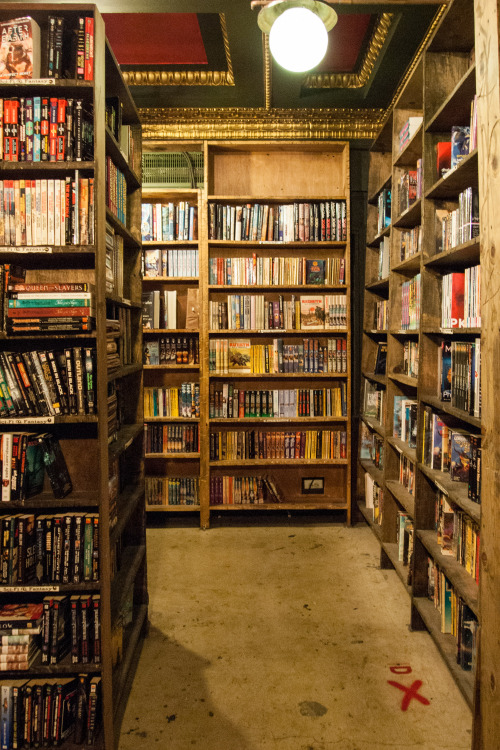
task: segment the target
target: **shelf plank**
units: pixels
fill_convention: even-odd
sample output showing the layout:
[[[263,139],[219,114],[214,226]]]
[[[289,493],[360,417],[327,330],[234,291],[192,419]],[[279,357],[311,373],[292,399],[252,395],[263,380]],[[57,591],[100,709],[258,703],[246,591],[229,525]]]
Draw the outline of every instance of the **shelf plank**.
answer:
[[[387,379],[386,375],[378,374],[372,372],[362,371],[362,375],[367,379],[378,383],[382,385],[387,385]]]
[[[159,364],[157,365],[143,365],[143,370],[168,370],[173,371],[177,370],[182,371],[188,370],[199,371],[201,366],[198,364]]]
[[[383,438],[385,437],[385,429],[384,425],[380,422],[370,417],[366,417],[365,415],[361,414],[360,419],[372,430],[376,432]]]
[[[142,280],[144,284],[149,282],[156,283],[160,282],[163,283],[170,283],[174,284],[183,283],[191,283],[195,284],[199,283],[199,277],[184,277],[162,276],[145,276]]]
[[[389,237],[391,232],[391,225],[389,225],[380,233],[371,239],[367,239],[367,245],[370,247],[378,247],[384,237]]]
[[[359,463],[364,470],[371,475],[379,487],[385,487],[384,472],[376,467],[371,461],[365,459],[361,459]]]
[[[110,460],[117,458],[122,453],[129,448],[134,440],[142,433],[144,428],[143,423],[137,423],[139,424],[124,425],[119,432],[116,440],[109,444],[109,456]]]
[[[115,165],[117,167],[121,170],[125,177],[127,184],[128,190],[136,190],[141,187],[141,183],[140,179],[131,167],[125,155],[122,151],[111,130],[106,125],[105,129],[106,145],[106,152],[112,158]]]
[[[304,337],[317,336],[322,336],[341,333],[347,333],[347,327],[336,327],[338,328],[318,329],[311,330],[303,329],[224,329],[216,330],[211,328],[208,332],[209,336],[228,336],[243,337],[259,335],[271,335],[276,337],[287,336],[300,336]]]
[[[152,505],[146,504],[146,512],[200,512],[200,505],[176,505],[178,506],[170,505]]]
[[[173,417],[155,416],[151,416],[144,414],[144,422],[147,423],[153,422],[160,423],[169,423],[173,422],[178,423],[199,423],[200,419],[196,417]]]
[[[476,65],[473,63],[459,81],[451,92],[441,104],[437,111],[431,116],[425,124],[425,130],[428,132],[443,132],[450,133],[452,126],[462,123],[468,123],[470,119],[471,102],[475,96],[476,90]]]
[[[469,187],[478,187],[478,152],[475,150],[463,159],[455,169],[447,173],[447,175],[439,179],[424,195],[424,199],[439,199],[456,198],[460,192]]]
[[[462,565],[452,556],[442,554],[441,547],[437,541],[435,530],[424,530],[418,529],[416,534],[430,555],[452,584],[456,592],[465,602],[478,617],[479,613],[478,592],[478,586],[475,580],[470,576]]]
[[[420,261],[422,256],[421,252],[417,252],[401,261],[392,267],[391,271],[398,273],[407,274],[417,274],[420,270]]]
[[[128,523],[138,504],[144,497],[145,492],[144,485],[142,484],[135,486],[127,486],[123,492],[118,496],[117,501],[118,514],[116,524],[111,528],[110,535],[110,546],[113,546],[114,542],[118,540]]]
[[[382,547],[390,561],[396,573],[403,584],[408,595],[411,596],[412,588],[408,583],[408,574],[409,570],[408,565],[404,565],[399,559],[399,548],[397,543],[382,542]]]
[[[428,256],[424,261],[424,266],[432,268],[445,269],[458,267],[463,268],[480,263],[480,237],[478,236],[470,240],[456,246],[446,251],[433,255]]]
[[[423,402],[431,406],[439,412],[445,413],[469,424],[479,430],[481,429],[481,418],[477,418],[458,408],[451,406],[450,402],[443,402],[437,397],[422,394],[420,397]]]
[[[151,459],[155,458],[159,459],[192,460],[200,460],[200,453],[193,452],[191,453],[146,453],[145,456],[146,459]]]
[[[143,545],[131,546],[126,547],[122,553],[120,569],[111,582],[112,591],[111,598],[111,606],[112,620],[114,621],[121,610],[127,598],[140,568],[145,558],[147,546]]]
[[[392,225],[396,228],[410,228],[419,225],[421,221],[422,211],[422,199],[418,199],[394,220],[393,219]]]
[[[348,459],[284,459],[242,459],[236,460],[210,461],[209,465],[214,467],[241,466],[295,465],[348,465]]]
[[[440,624],[440,615],[430,600],[423,597],[413,598],[413,605],[420,615],[427,629],[438,649],[455,682],[460,690],[471,710],[473,705],[474,683],[474,676],[472,672],[462,670],[456,661],[456,644],[453,636],[449,634],[445,634],[441,633]]]
[[[369,283],[365,284],[365,289],[380,296],[387,296],[389,292],[389,276],[384,279],[378,279]]]
[[[348,285],[344,284],[273,284],[268,285],[258,284],[239,284],[223,285],[209,284],[208,288],[210,292],[229,292],[237,290],[261,290],[268,291],[283,290],[304,291],[308,292],[317,291],[321,291],[325,292],[332,291],[345,291],[349,289]]]
[[[379,543],[382,544],[382,532],[381,527],[373,522],[373,512],[371,508],[367,508],[365,504],[361,502],[358,502],[358,508],[362,515],[365,520],[373,532]]]
[[[298,372],[292,373],[223,373],[209,373],[209,377],[216,379],[222,378],[237,379],[252,379],[256,378],[261,379],[305,379],[330,379],[347,378],[349,377],[349,373],[327,372],[312,373]]]
[[[415,132],[413,136],[403,149],[397,155],[393,161],[393,167],[399,167],[406,166],[411,167],[415,167],[418,159],[422,157],[422,147],[423,125],[421,124]]]
[[[403,485],[398,480],[386,480],[385,485],[403,508],[413,519],[415,516],[415,497],[409,493]]]
[[[279,503],[245,504],[210,504],[211,511],[256,511],[283,510],[287,511],[302,510],[308,511],[315,510],[336,510],[343,511],[347,509],[347,505],[343,502],[337,503],[331,502],[321,503],[312,501],[308,503],[301,501],[297,503]]]
[[[388,375],[389,379],[394,381],[411,387],[416,389],[418,386],[418,378],[406,375],[403,373],[390,372]]]
[[[399,452],[403,454],[413,462],[416,463],[416,448],[410,448],[407,443],[397,438],[393,437],[387,437],[387,442],[395,448]]]
[[[315,416],[309,417],[250,417],[228,418],[209,418],[209,424],[230,424],[253,423],[279,424],[316,423],[342,423],[348,421],[348,417],[342,416],[331,417],[327,416],[323,417]]]
[[[209,239],[208,242],[209,247],[226,247],[247,249],[248,248],[255,248],[256,246],[275,247],[318,249],[346,248],[347,241],[310,241],[295,241],[291,242],[271,240],[261,240],[249,241],[235,240]]]
[[[141,248],[141,241],[131,233],[129,229],[113,214],[109,208],[106,208],[106,219],[113,228],[117,234],[119,234],[124,240],[125,245],[128,247],[139,249]]]
[[[436,470],[419,463],[418,468],[434,483],[438,490],[447,495],[451,502],[458,506],[462,510],[466,513],[478,524],[480,524],[481,518],[481,505],[472,501],[468,497],[468,487],[466,483],[452,481],[449,473]]]

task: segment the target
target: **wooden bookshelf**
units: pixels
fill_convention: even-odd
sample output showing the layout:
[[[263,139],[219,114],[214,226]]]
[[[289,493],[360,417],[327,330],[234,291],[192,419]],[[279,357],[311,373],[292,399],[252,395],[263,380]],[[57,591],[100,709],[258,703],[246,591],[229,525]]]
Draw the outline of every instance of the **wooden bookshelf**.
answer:
[[[4,673],[6,677],[72,677],[82,672],[101,677],[101,712],[95,745],[109,750],[116,748],[119,735],[118,716],[126,700],[134,659],[147,625],[147,597],[143,462],[141,282],[140,206],[141,134],[137,111],[106,38],[103,20],[95,4],[27,4],[22,5],[22,15],[31,15],[41,28],[42,61],[47,42],[49,15],[63,16],[66,36],[64,46],[69,48],[71,32],[81,16],[94,18],[94,80],[48,79],[21,86],[15,81],[0,81],[0,97],[80,97],[93,113],[93,157],[91,161],[0,162],[1,179],[59,179],[79,173],[94,179],[94,242],[90,245],[42,245],[0,248],[1,263],[12,263],[12,251],[19,251],[15,261],[26,268],[26,283],[87,282],[95,288],[95,328],[88,332],[33,333],[28,336],[1,335],[1,351],[29,351],[90,345],[96,349],[95,364],[97,414],[2,419],[2,432],[50,432],[59,438],[74,489],[60,501],[53,496],[47,477],[43,492],[23,502],[4,503],[1,517],[17,512],[56,515],[97,513],[99,522],[99,560],[98,579],[79,583],[36,583],[0,586],[0,602],[42,601],[43,597],[57,591],[63,594],[99,594],[101,603],[101,663],[71,663],[70,655],[52,666],[35,662],[29,672]],[[127,216],[125,224],[106,205],[106,166],[108,157],[123,174]],[[114,267],[122,270],[122,285],[118,281],[112,290],[106,284],[106,222],[123,238],[123,260]],[[112,98],[122,104],[122,134],[129,130],[134,155],[127,156],[106,124],[106,100]],[[121,364],[108,374],[106,319],[128,315],[128,327],[111,337],[117,344]],[[119,383],[118,424],[108,441],[108,395]],[[1,21],[19,16],[19,6],[6,3],[0,9]],[[139,615],[132,628],[122,625],[129,603]],[[114,475],[117,486],[116,502],[111,502],[109,481]],[[115,653],[116,638],[122,640],[123,656]],[[74,746],[66,740],[61,747]]]
[[[189,253],[200,270],[206,264],[202,222],[201,191],[197,189],[181,188],[166,189],[150,187],[142,192],[143,204],[159,205],[165,213],[168,205],[174,205],[176,212],[186,202],[196,210],[197,228],[180,239],[172,239],[172,234],[166,234],[165,224],[147,241],[143,232],[144,263],[143,268],[143,296],[156,290],[162,295],[166,292],[176,292],[176,326],[165,329],[162,321],[160,327],[144,329],[144,344],[145,400],[149,389],[176,389],[180,395],[182,384],[199,387],[199,418],[182,416],[180,405],[170,412],[176,416],[153,415],[152,409],[146,410],[145,422],[149,431],[155,423],[167,430],[176,425],[196,425],[201,447],[206,431],[203,405],[206,399],[203,391],[206,362],[201,355],[206,333],[201,324],[201,313],[205,288],[197,273],[193,273],[193,265],[181,259]],[[206,504],[202,502],[202,494],[206,481],[206,462],[203,452],[173,452],[169,450],[165,442],[163,449],[152,451],[146,445],[146,512],[195,512],[199,514],[201,525],[205,526]],[[162,341],[175,342],[176,348],[185,341],[188,347],[192,344],[187,361],[164,361]],[[186,326],[188,290],[196,290],[198,296],[199,324]],[[158,342],[160,346],[154,362],[148,364],[146,349],[152,342]],[[148,268],[147,256],[154,252],[163,260],[157,269]],[[185,486],[191,479],[196,486],[195,492],[185,495],[176,480]],[[189,145],[189,151],[200,151],[201,145]],[[166,146],[164,151],[176,151],[180,148]]]
[[[496,407],[499,374],[496,347],[499,313],[496,299],[500,277],[493,259],[498,222],[494,196],[498,188],[498,173],[491,167],[497,155],[491,139],[500,119],[498,54],[491,59],[490,49],[498,50],[498,25],[485,22],[488,17],[498,19],[498,4],[486,0],[475,5],[469,0],[452,0],[392,109],[393,129],[392,155],[386,156],[382,175],[380,171],[382,144],[388,147],[388,125],[371,147],[367,238],[374,236],[371,214],[378,201],[375,186],[395,185],[400,167],[412,161],[398,151],[398,132],[407,117],[420,112],[424,124],[411,142],[412,159],[423,159],[422,195],[417,209],[411,207],[393,221],[390,233],[391,255],[386,381],[377,381],[387,392],[384,427],[361,418],[372,434],[384,435],[384,463],[381,471],[366,454],[366,447],[361,455],[358,488],[359,508],[381,543],[381,567],[393,567],[400,576],[400,555],[389,547],[397,543],[401,514],[406,512],[413,551],[408,567],[411,583],[403,582],[411,598],[411,627],[428,630],[473,713],[473,750],[485,750],[495,744],[499,729],[499,701],[491,687],[500,679],[500,655],[497,634],[499,597],[492,580],[498,573],[498,518],[494,471],[498,463],[499,411]],[[453,481],[448,470],[441,471],[429,451],[439,442],[427,443],[426,431],[429,419],[439,418],[448,430],[460,429],[481,439],[481,499],[476,503],[466,481]],[[458,342],[476,346],[481,339],[481,373],[483,414],[444,399],[440,361],[443,342]],[[442,318],[443,278],[451,272],[463,272],[481,264],[481,327],[444,327]],[[456,642],[438,608],[434,581],[429,578],[429,561],[438,568],[441,583],[450,586],[467,619],[477,617],[472,669],[461,669]],[[440,221],[459,206],[459,195],[469,187],[479,191],[480,236],[454,238],[444,247]],[[451,127],[471,125],[471,105],[477,92],[477,148],[473,145],[457,166],[444,174],[437,173],[436,150],[438,142],[451,140]],[[375,247],[368,243],[362,371],[366,379],[374,369],[375,348],[381,339],[373,335],[373,297],[381,290],[373,276]],[[465,548],[472,557],[460,562],[454,548],[443,554],[443,541],[436,528],[436,503],[442,498],[455,514],[455,521],[473,530]],[[417,401],[416,450],[394,436],[394,410],[397,396]],[[420,316],[413,330],[404,330],[401,321],[404,283],[420,274]],[[380,487],[383,497],[383,519],[381,527],[373,523],[373,513],[364,502],[365,474]],[[401,232],[417,220],[421,225],[421,249],[405,261],[400,254]],[[405,342],[418,346],[416,373],[405,370]],[[414,466],[411,495],[400,474],[401,455]],[[457,387],[459,371],[451,366],[451,390]],[[475,553],[475,533],[480,535],[481,559]]]
[[[283,339],[283,345],[299,345],[305,338],[318,339],[324,347],[328,338],[345,340],[346,363],[350,361],[350,325],[322,330],[281,329],[258,328],[209,330],[210,302],[226,303],[228,295],[253,295],[278,300],[279,296],[286,300],[303,295],[345,294],[349,306],[349,195],[348,148],[346,143],[246,142],[207,142],[188,146],[204,152],[205,179],[202,191],[168,190],[143,192],[143,201],[169,202],[195,195],[199,198],[198,242],[200,265],[199,293],[200,301],[200,363],[196,365],[145,364],[146,385],[196,379],[200,386],[200,452],[193,464],[194,455],[146,454],[147,465],[155,475],[194,476],[199,477],[199,505],[189,506],[148,504],[147,511],[178,512],[183,509],[199,513],[201,527],[208,528],[212,510],[293,509],[339,509],[350,521],[350,365],[342,372],[247,372],[228,374],[209,370],[209,345],[216,340],[250,339],[253,345],[271,346],[274,339]],[[257,240],[213,239],[209,226],[210,206],[218,204],[234,207],[260,203],[275,206],[293,203],[320,203],[327,201],[345,201],[345,239],[301,240],[294,238]],[[239,459],[220,461],[210,460],[210,434],[215,432],[270,431],[275,427],[277,432],[305,430],[309,427],[346,432],[346,459]],[[294,391],[307,388],[330,389],[341,384],[345,394],[346,410],[344,416],[328,416],[285,416],[210,417],[210,393],[228,386],[244,391]],[[302,272],[306,258],[345,263],[343,283],[325,279],[325,284],[307,283],[297,275],[266,281],[211,278],[210,271],[216,258],[242,266],[254,255],[261,264],[282,263]],[[210,487],[218,477],[227,476],[232,482],[242,476],[260,478],[272,474],[283,501],[243,505],[210,504]],[[153,288],[176,288],[180,296],[192,279],[144,277],[143,291]],[[302,484],[303,477],[321,478],[323,487],[321,494],[304,494]],[[145,146],[145,150],[178,151],[181,144],[174,142],[154,142]],[[144,330],[144,342],[159,334],[157,330]],[[156,245],[151,242],[144,242],[145,250]]]

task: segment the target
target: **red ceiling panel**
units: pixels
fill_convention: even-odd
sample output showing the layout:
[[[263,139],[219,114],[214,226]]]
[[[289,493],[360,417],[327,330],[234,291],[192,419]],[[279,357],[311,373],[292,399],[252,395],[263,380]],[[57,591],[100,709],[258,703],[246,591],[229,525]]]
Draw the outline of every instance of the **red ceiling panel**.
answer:
[[[195,13],[104,13],[103,17],[106,25],[106,34],[119,64],[126,65],[207,65],[207,58],[197,17]]]
[[[337,25],[329,33],[329,43],[327,52],[322,62],[315,70],[327,72],[356,72],[359,55],[364,46],[365,40],[372,17],[370,14],[347,14],[339,16]]]

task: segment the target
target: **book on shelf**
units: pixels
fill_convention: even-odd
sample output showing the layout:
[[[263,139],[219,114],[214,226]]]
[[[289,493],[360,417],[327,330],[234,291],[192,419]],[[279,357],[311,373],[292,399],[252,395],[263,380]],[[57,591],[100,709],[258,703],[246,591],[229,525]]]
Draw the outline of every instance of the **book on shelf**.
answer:
[[[406,340],[403,343],[403,373],[410,377],[417,378],[419,369],[419,345],[418,341]]]
[[[251,356],[250,352],[251,348],[251,343],[249,339],[230,339],[228,342],[228,372],[233,374],[244,373],[250,373],[251,369],[250,364],[251,360]]]
[[[470,126],[456,125],[451,127],[451,151],[450,168],[453,169],[469,154],[470,146]]]
[[[387,342],[382,342],[377,344],[376,360],[374,370],[374,374],[385,375],[386,373],[387,349]]]
[[[373,419],[379,422],[383,422],[385,392],[385,388],[382,387],[377,383],[365,378],[364,383],[364,391],[363,414],[365,417]]]
[[[300,324],[302,330],[321,330],[325,328],[325,301],[324,296],[320,295],[313,296],[305,295],[300,295]]]
[[[40,27],[34,19],[28,16],[24,16],[0,22],[0,79],[27,79],[40,77],[41,52]]]
[[[163,506],[170,505],[199,505],[199,479],[196,477],[179,477],[145,476],[145,496],[147,505],[159,505]]]
[[[401,129],[399,133],[399,151],[402,151],[413,137],[421,125],[423,120],[423,116],[410,116],[405,123]]]
[[[383,237],[381,241],[379,247],[379,254],[378,277],[379,280],[385,279],[389,276],[390,264],[390,239],[387,237]]]
[[[365,422],[361,420],[360,423],[360,460],[365,460],[372,461],[372,433]]]
[[[275,503],[284,502],[279,486],[274,477],[270,475],[260,476],[236,476],[220,475],[210,477],[210,505],[231,505]]]
[[[444,177],[449,172],[451,165],[451,140],[447,141],[441,141],[436,144],[436,166],[438,179]]]
[[[306,284],[325,284],[325,261],[320,259],[306,259]]]
[[[381,234],[391,223],[391,212],[392,194],[390,188],[384,188],[378,196],[378,204],[377,227],[377,235]]]
[[[410,448],[416,448],[417,414],[418,402],[401,395],[394,395],[393,426],[393,437],[407,443]]]
[[[451,360],[452,342],[449,340],[443,340],[439,347],[439,393],[441,400],[447,402],[451,401],[452,373],[452,358]]]
[[[170,454],[183,453],[199,454],[199,435],[198,424],[189,425],[185,424],[158,424],[145,422],[145,441],[146,453]]]
[[[270,460],[274,459],[297,460],[303,459],[314,460],[347,459],[347,435],[345,431],[340,429],[324,430],[301,430],[297,431],[269,430],[247,430],[238,431],[211,431],[210,436],[210,460],[216,462],[228,460]]]
[[[481,326],[480,305],[480,266],[473,266],[462,272],[454,272],[442,275],[442,328],[477,328]]]

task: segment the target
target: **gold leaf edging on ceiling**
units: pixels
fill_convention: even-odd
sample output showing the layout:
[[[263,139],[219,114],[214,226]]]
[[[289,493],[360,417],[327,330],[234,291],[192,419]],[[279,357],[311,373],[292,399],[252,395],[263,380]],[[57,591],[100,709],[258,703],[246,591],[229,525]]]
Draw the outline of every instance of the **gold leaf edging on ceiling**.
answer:
[[[388,36],[389,31],[394,19],[395,14],[391,13],[382,13],[378,20],[372,34],[359,71],[355,73],[314,73],[307,75],[303,87],[311,89],[333,89],[346,88],[350,89],[363,87],[368,81],[373,71],[375,64]]]
[[[226,60],[227,69],[219,71],[211,70],[177,70],[139,69],[123,71],[124,79],[129,86],[141,85],[154,86],[234,86],[235,84],[226,23],[225,14],[220,12],[219,16]]]
[[[229,139],[233,140],[270,139],[283,139],[318,140],[374,138],[379,130],[385,113],[385,109],[372,109],[322,108],[307,110],[251,108],[144,108],[139,110],[142,126],[143,140],[208,140]]]

